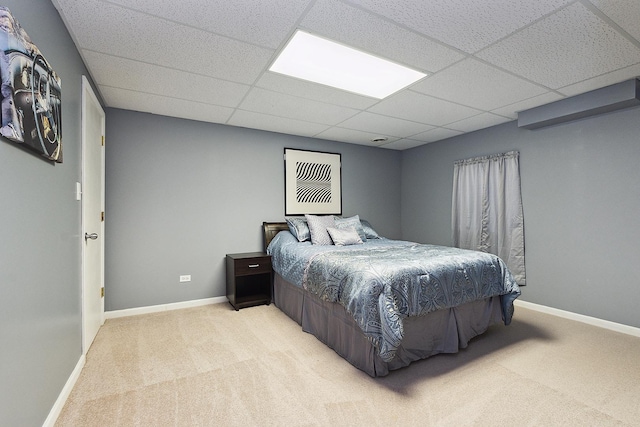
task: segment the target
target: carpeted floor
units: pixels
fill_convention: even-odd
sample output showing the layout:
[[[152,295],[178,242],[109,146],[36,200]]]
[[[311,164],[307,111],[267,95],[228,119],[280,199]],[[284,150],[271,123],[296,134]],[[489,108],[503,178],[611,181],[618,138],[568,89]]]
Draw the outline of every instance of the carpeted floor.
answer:
[[[511,326],[495,326],[471,342],[468,348],[454,355],[438,355],[375,380],[353,367],[272,305],[247,308],[236,312],[226,303],[106,321],[87,355],[86,365],[55,426],[427,426],[640,426],[640,339],[518,307]]]

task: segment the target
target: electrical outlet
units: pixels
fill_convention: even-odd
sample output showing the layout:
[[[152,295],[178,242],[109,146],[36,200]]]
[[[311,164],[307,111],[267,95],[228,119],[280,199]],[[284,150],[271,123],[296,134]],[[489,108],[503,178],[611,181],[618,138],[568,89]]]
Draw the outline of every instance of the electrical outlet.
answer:
[[[191,280],[191,275],[180,275],[179,280],[181,282],[190,282]]]

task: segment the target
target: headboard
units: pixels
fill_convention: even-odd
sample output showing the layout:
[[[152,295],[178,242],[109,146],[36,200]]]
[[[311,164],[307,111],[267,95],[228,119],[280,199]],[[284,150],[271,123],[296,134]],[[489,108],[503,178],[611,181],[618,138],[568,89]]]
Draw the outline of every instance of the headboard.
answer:
[[[289,230],[288,226],[286,222],[263,222],[264,240],[264,247],[265,253],[269,244],[274,237],[281,231],[285,230]]]

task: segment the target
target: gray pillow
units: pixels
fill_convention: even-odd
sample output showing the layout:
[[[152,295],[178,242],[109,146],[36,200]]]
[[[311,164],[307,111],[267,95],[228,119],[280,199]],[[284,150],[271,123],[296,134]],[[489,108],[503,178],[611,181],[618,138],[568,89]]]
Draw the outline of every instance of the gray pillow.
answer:
[[[360,221],[366,235],[367,239],[379,239],[381,238],[378,234],[372,227],[368,221],[361,219]]]
[[[311,241],[313,245],[332,245],[333,242],[327,230],[328,227],[335,227],[334,217],[331,215],[324,216],[308,215],[305,216],[310,231]]]
[[[358,215],[355,215],[351,217],[335,217],[336,228],[343,229],[351,227],[355,228],[356,231],[360,237],[363,243],[367,240],[367,237]]]
[[[286,217],[285,219],[288,225],[290,232],[297,238],[300,243],[311,239],[310,231],[305,218],[301,217]]]
[[[355,228],[353,227],[340,228],[328,227],[327,230],[334,244],[338,246],[344,246],[349,245],[362,244],[363,242],[360,237]]]

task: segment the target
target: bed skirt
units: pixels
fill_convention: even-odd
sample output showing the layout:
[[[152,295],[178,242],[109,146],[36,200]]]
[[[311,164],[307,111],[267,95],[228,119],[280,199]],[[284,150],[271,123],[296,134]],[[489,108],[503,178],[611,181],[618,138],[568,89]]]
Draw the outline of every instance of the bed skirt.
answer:
[[[388,362],[382,360],[377,354],[377,350],[365,336],[353,319],[340,304],[324,301],[303,289],[288,282],[275,272],[274,279],[274,304],[300,325],[304,331],[312,334],[357,368],[374,377],[387,375],[390,371],[404,367],[417,360],[424,359],[439,353],[456,353],[461,348],[466,348],[472,338],[485,332],[489,326],[503,322],[499,297],[488,298],[452,308],[441,310],[417,317],[404,318],[404,338],[396,353],[395,358]]]

